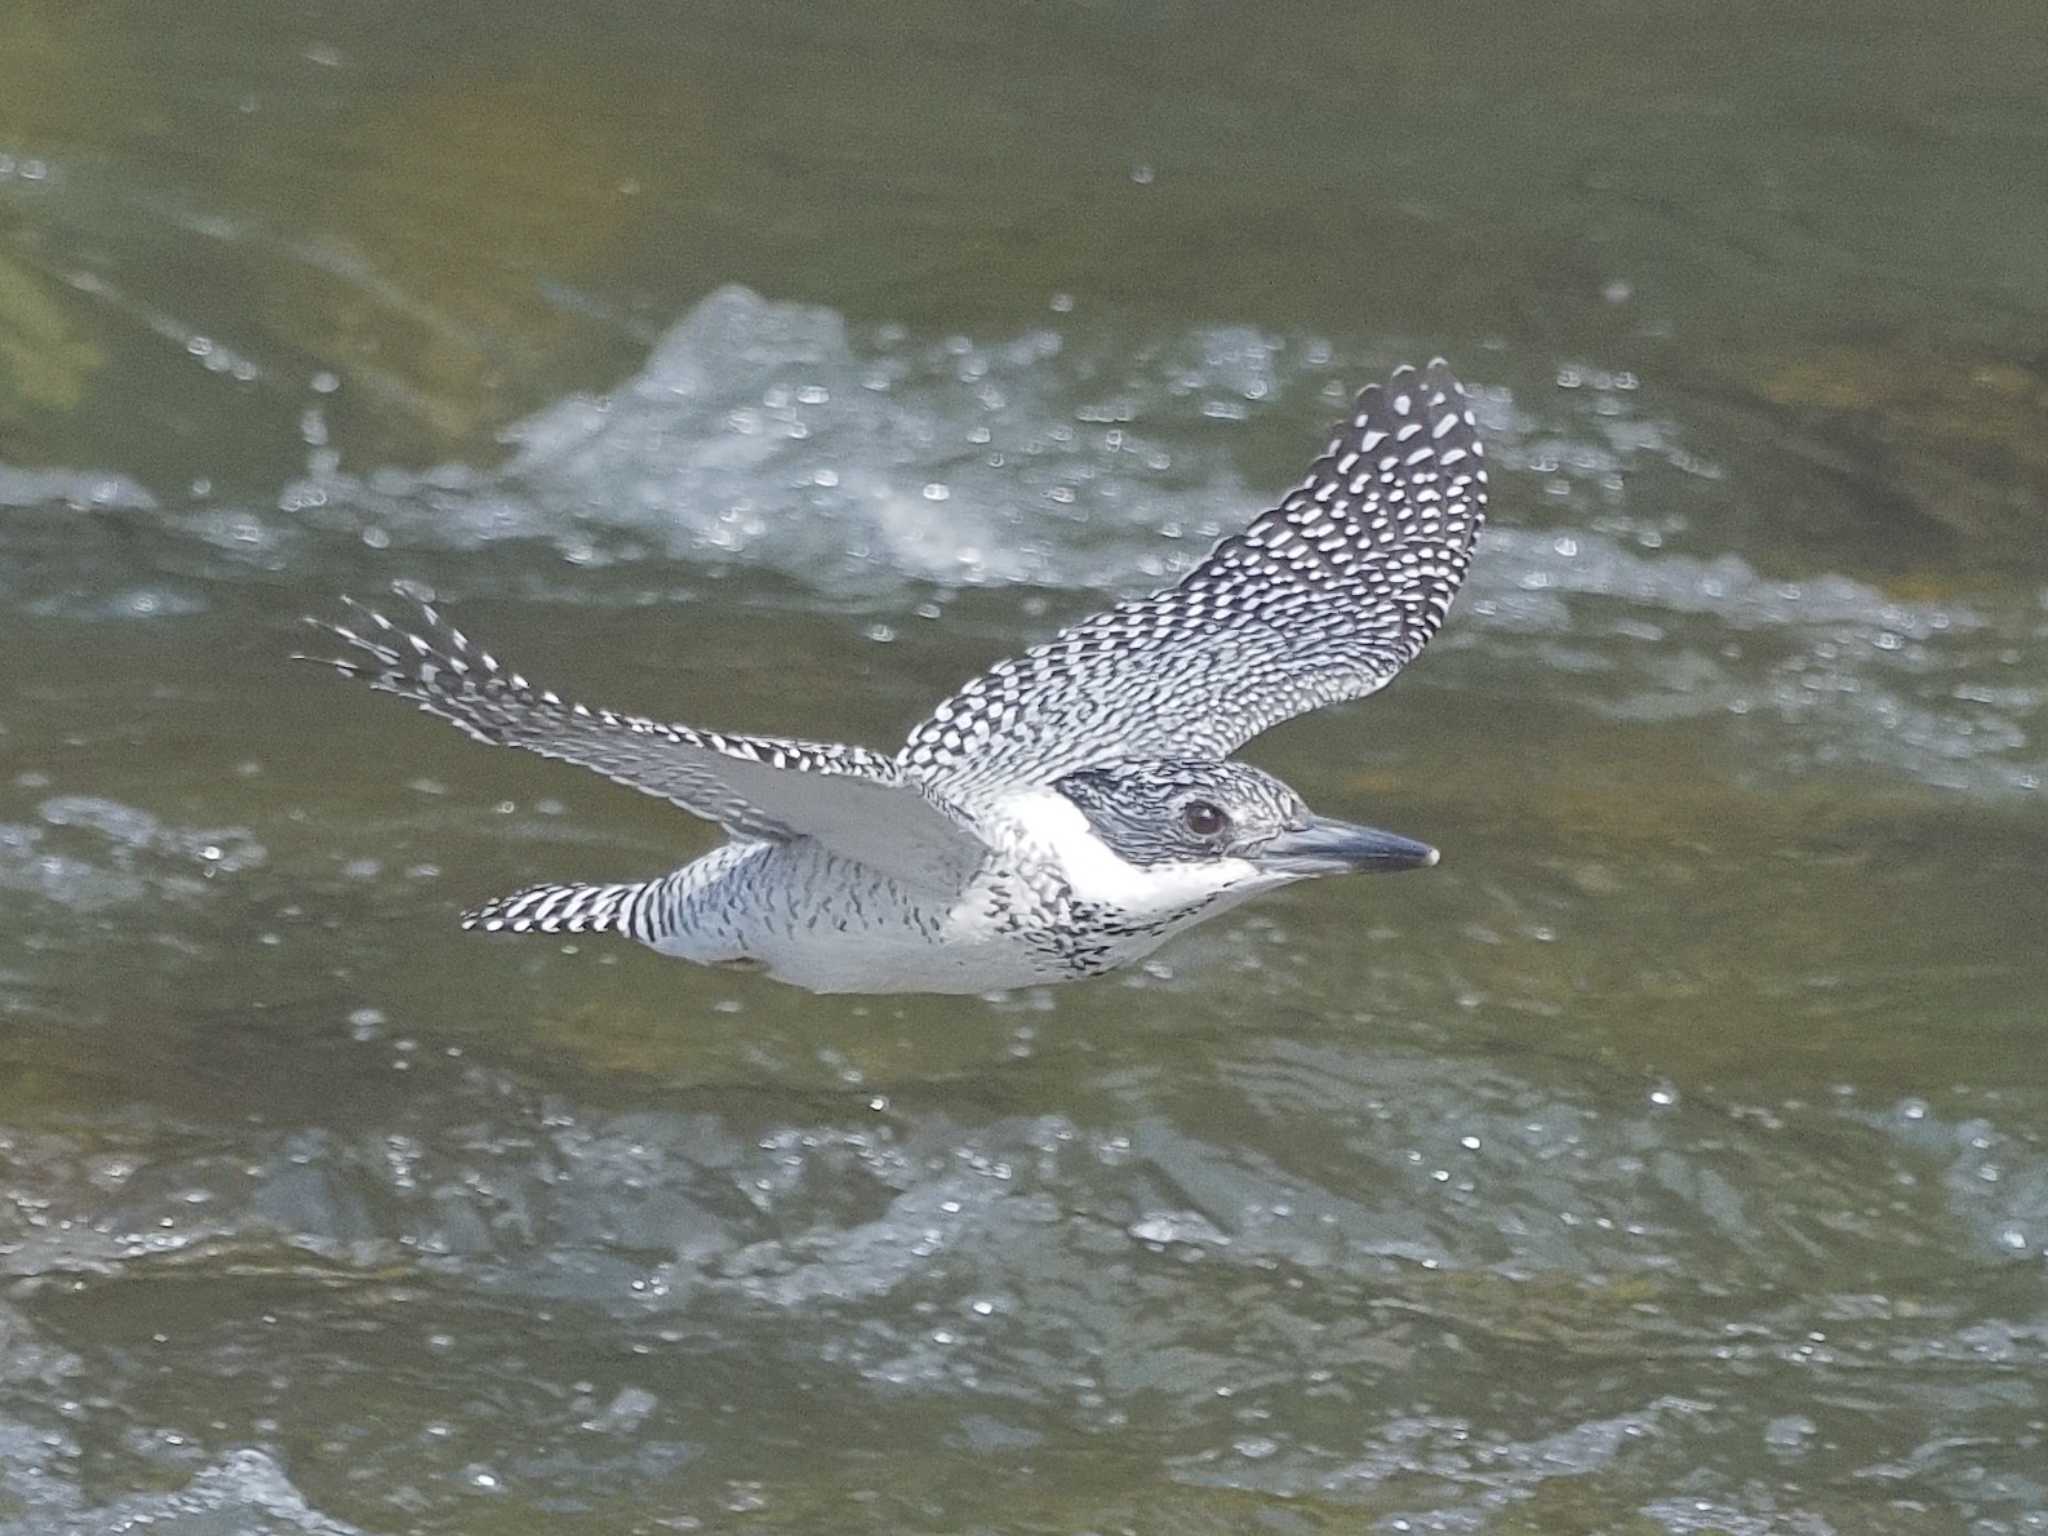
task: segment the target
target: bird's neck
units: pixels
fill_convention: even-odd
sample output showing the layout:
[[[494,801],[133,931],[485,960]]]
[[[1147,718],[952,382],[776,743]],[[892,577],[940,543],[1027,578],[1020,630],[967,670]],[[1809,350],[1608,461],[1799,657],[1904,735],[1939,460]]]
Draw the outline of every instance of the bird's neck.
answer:
[[[997,809],[1008,843],[1020,864],[1040,869],[1058,879],[1072,902],[1145,920],[1165,919],[1244,899],[1256,889],[1251,866],[1230,859],[1206,864],[1181,863],[1135,864],[1122,857],[1098,835],[1081,809],[1057,790],[1039,789],[1012,796]]]

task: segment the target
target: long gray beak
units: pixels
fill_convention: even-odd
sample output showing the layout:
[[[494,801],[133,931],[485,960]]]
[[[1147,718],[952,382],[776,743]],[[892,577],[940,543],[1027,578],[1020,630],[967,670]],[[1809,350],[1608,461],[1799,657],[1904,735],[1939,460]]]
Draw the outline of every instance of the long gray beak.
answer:
[[[1288,875],[1315,876],[1365,871],[1386,872],[1431,866],[1439,862],[1436,848],[1394,834],[1333,819],[1317,817],[1305,829],[1285,831],[1265,844],[1253,857],[1260,866]]]

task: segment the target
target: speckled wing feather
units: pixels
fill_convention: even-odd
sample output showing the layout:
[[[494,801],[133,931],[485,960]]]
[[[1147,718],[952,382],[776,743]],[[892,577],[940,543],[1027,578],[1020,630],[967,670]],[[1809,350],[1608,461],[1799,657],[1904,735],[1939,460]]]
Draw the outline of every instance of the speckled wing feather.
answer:
[[[337,638],[364,659],[309,657],[412,702],[484,744],[515,747],[583,767],[724,827],[734,838],[785,842],[809,836],[833,852],[908,882],[954,890],[979,865],[988,850],[969,825],[891,758],[861,747],[719,733],[572,703],[528,681],[422,604],[421,634],[405,629],[380,613],[346,599],[352,621],[335,623],[309,618],[307,623]]]
[[[913,731],[898,760],[951,794],[973,796],[1016,783],[1037,783],[1112,757],[1191,755],[1223,757],[1285,718],[1370,693],[1387,684],[1439,628],[1464,577],[1484,518],[1487,479],[1473,411],[1449,367],[1439,360],[1420,373],[1407,366],[1361,393],[1339,434],[1296,489],[1242,532],[1225,538],[1177,585],[1089,618],[970,682]]]

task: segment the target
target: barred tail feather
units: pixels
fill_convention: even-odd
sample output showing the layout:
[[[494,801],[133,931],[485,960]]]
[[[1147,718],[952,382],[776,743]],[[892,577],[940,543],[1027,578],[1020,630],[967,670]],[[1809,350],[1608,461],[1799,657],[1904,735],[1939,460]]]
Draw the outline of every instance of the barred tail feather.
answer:
[[[465,911],[460,922],[463,929],[497,933],[619,933],[649,944],[655,937],[655,909],[664,880],[614,884],[551,883],[535,886]]]

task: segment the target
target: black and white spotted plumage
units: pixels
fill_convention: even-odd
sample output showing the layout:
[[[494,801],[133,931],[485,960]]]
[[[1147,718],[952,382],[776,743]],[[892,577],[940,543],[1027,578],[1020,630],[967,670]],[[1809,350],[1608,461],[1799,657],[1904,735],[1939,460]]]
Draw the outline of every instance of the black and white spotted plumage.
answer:
[[[721,733],[573,703],[507,667],[422,603],[417,632],[375,610],[344,599],[355,622],[306,621],[368,659],[315,658],[454,724],[473,739],[575,764],[719,824],[736,839],[782,842],[809,835],[841,855],[903,878],[958,885],[988,852],[965,819],[892,759],[863,747]]]
[[[464,929],[517,933],[572,934],[616,932],[648,943],[657,934],[662,880],[603,884],[551,883],[530,887],[504,898],[499,898],[464,912],[460,923]]]
[[[1422,372],[1405,367],[1362,392],[1338,435],[1296,489],[1242,532],[1226,537],[1177,585],[1090,617],[968,683],[913,731],[897,760],[951,794],[969,798],[1115,757],[1225,756],[1271,726],[1318,707],[1367,695],[1386,685],[1440,627],[1468,568],[1484,517],[1488,480],[1471,405],[1448,366],[1438,359]]]
[[[1128,863],[1141,866],[1199,859],[1255,845],[1309,814],[1300,796],[1281,781],[1248,763],[1227,760],[1125,759],[1078,770],[1056,780],[1057,789],[1084,812],[1094,834]],[[1191,803],[1215,810],[1217,820],[1203,830],[1189,824],[1185,811]]]
[[[1425,867],[1438,857],[1426,844],[1311,814],[1291,788],[1228,755],[1271,725],[1319,706],[1370,694],[1389,682],[1439,628],[1469,565],[1485,512],[1486,477],[1472,409],[1441,361],[1365,389],[1329,449],[1279,505],[1224,539],[1177,585],[1093,616],[966,684],[888,756],[862,747],[728,734],[575,704],[508,668],[422,604],[414,629],[354,603],[342,622],[307,621],[342,642],[346,655],[317,659],[453,723],[473,739],[579,765],[722,826],[731,840],[685,866],[644,882],[534,886],[465,912],[464,927],[502,933],[616,933],[693,962],[748,966],[815,991],[967,993],[1099,974],[1142,957],[1175,933],[1275,886],[1328,873]]]

